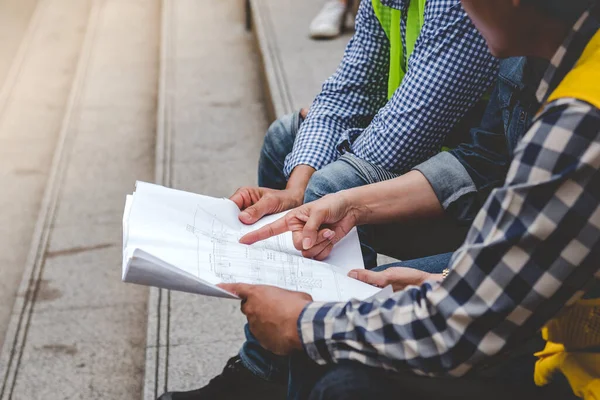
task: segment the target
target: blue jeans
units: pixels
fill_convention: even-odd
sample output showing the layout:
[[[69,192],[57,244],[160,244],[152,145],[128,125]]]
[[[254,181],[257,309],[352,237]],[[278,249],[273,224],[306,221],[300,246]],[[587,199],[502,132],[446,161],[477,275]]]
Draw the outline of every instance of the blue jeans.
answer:
[[[536,359],[533,354],[543,348],[545,343],[538,334],[513,349],[491,367],[475,368],[463,378],[438,378],[418,376],[409,371],[393,372],[367,367],[358,363],[348,362],[323,367],[316,364],[303,353],[296,353],[290,357],[290,375],[288,387],[288,400],[308,399],[313,400],[355,400],[364,399],[393,400],[397,399],[416,400],[478,400],[482,399],[491,400],[519,399],[536,400],[576,400],[567,380],[562,375],[556,376],[547,387],[536,387],[533,381],[533,372]]]
[[[266,380],[283,383],[288,379],[290,361],[289,357],[282,356],[278,356],[264,349],[250,331],[246,323],[245,330],[246,340],[239,354],[241,358],[243,365],[256,375]],[[452,253],[448,253],[415,260],[389,264],[377,267],[373,270],[382,271],[391,267],[401,266],[414,268],[433,273],[440,273],[448,266]]]
[[[410,260],[455,251],[462,243],[469,227],[460,224],[449,218],[443,218],[425,222],[358,227],[365,267],[371,270],[377,266],[377,253],[385,254],[394,258]],[[311,202],[331,193],[395,178],[396,175],[349,154],[344,154],[335,161],[313,174],[306,189],[304,202]],[[258,177],[259,186],[280,189],[286,188],[287,180],[283,172],[285,158],[291,152],[302,118],[297,112],[276,120],[267,131],[259,160]],[[279,357],[262,348],[246,326],[245,330],[246,340],[239,354],[244,365],[252,372],[263,379],[283,382],[287,379],[288,363],[287,357]],[[425,262],[412,261],[408,263],[429,272],[440,272],[445,266],[440,268],[429,260]]]

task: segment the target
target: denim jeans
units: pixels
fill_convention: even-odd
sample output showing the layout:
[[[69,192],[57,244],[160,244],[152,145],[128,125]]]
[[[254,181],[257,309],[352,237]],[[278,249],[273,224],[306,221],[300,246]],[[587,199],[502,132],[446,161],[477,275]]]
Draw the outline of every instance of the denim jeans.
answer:
[[[266,380],[283,383],[285,383],[289,374],[289,357],[278,356],[264,349],[250,331],[247,324],[245,330],[246,340],[239,354],[241,358],[243,365],[256,375]],[[415,260],[389,264],[377,267],[373,270],[382,271],[391,267],[400,266],[409,267],[418,269],[433,273],[441,273],[443,269],[448,266],[452,253],[448,253]]]
[[[533,371],[536,359],[533,354],[543,348],[545,343],[539,334],[517,347],[491,368],[475,368],[463,378],[436,378],[416,375],[410,371],[392,372],[367,367],[358,363],[348,362],[323,367],[316,364],[303,353],[296,353],[290,357],[290,374],[287,399],[292,400],[355,400],[364,399],[393,400],[397,399],[416,400],[478,400],[482,399],[491,400],[519,399],[536,400],[577,400],[563,375],[556,376],[547,387],[536,387],[533,380]]]
[[[426,222],[358,227],[365,268],[372,269],[377,266],[377,253],[385,254],[394,258],[410,260],[454,251],[459,247],[467,233],[468,227],[460,224],[449,218],[443,218]],[[394,178],[398,175],[389,172],[358,158],[351,154],[344,154],[335,161],[313,174],[306,189],[304,202],[311,202],[331,193]],[[280,189],[286,188],[287,179],[283,172],[285,159],[292,150],[296,135],[303,120],[299,113],[292,113],[273,122],[266,134],[259,160],[258,177],[259,186]],[[245,330],[246,340],[239,354],[244,366],[256,375],[266,380],[285,382],[288,374],[288,358],[277,356],[262,348],[246,325]],[[446,266],[439,268],[431,259],[424,262],[413,261],[402,264],[432,272],[439,272]]]

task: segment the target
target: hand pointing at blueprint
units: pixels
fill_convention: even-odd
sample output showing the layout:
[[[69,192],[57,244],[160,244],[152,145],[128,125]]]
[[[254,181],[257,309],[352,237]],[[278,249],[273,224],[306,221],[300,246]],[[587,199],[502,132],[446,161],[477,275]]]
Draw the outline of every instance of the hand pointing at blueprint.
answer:
[[[272,285],[290,290],[307,292],[317,301],[335,301],[369,297],[379,290],[345,276],[349,270],[362,267],[362,259],[357,236],[355,231],[342,240],[327,259],[322,262],[302,257],[301,252],[294,247],[291,233],[273,236],[267,240],[251,245],[239,243],[240,238],[249,232],[274,221],[282,215],[266,217],[253,226],[245,226],[238,219],[239,210],[235,204],[225,199],[217,199],[139,182],[135,194],[129,199],[124,218],[124,241],[123,280],[131,282],[208,295],[227,297],[222,290],[214,286],[219,283],[244,283]]]

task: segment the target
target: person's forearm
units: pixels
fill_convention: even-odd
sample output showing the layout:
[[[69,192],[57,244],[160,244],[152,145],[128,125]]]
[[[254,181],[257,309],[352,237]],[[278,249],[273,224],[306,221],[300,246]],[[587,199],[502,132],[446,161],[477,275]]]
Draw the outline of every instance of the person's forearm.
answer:
[[[397,222],[423,218],[436,218],[442,216],[444,212],[434,191],[425,176],[418,171],[411,171],[399,177],[391,180],[342,191],[340,195],[344,197],[355,214],[358,225]]]
[[[316,171],[315,169],[307,165],[297,165],[293,170],[291,174],[287,184],[286,189],[294,192],[303,199],[304,193],[311,177]]]

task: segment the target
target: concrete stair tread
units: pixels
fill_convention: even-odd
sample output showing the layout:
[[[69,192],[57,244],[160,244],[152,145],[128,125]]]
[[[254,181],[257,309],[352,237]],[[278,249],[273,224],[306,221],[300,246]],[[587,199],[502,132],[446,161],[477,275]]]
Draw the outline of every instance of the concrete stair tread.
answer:
[[[156,182],[167,186],[214,196],[230,196],[238,186],[255,183],[257,162],[263,135],[267,128],[258,61],[253,48],[251,34],[245,31],[243,1],[219,2],[208,0],[164,0],[163,4],[161,50],[161,63],[155,177]],[[237,302],[151,288],[149,301],[144,394],[144,400],[153,400],[166,390],[189,390],[202,386],[222,370],[227,359],[238,351],[243,339],[243,319]]]
[[[142,390],[147,294],[147,288],[125,286],[120,282],[121,236],[120,224],[125,193],[131,191],[136,179],[152,180],[158,55],[156,46],[159,32],[159,1],[155,0],[46,0],[54,13],[82,9],[74,18],[82,38],[73,59],[75,77],[66,86],[67,97],[58,122],[53,162],[48,168],[43,197],[38,205],[36,227],[29,239],[29,250],[0,358],[0,400],[56,398],[125,399],[139,396]],[[57,42],[63,43],[74,34],[66,29],[66,21],[60,19],[52,24],[59,32]],[[65,54],[53,53],[57,60],[65,59]],[[51,77],[42,70],[41,77]]]
[[[290,0],[249,0],[252,19],[252,28],[255,34],[264,69],[266,87],[272,119],[310,105],[326,79],[336,70],[352,32],[344,33],[341,37],[326,41],[316,41],[309,38],[308,29],[310,22],[323,6],[323,0],[308,0],[300,3]]]
[[[67,0],[41,0],[37,2],[24,1],[21,5],[19,16],[13,22],[12,32],[20,43],[17,49],[5,42],[0,45],[4,62],[11,58],[11,66],[0,71],[0,169],[0,184],[5,194],[0,199],[0,243],[0,299],[0,344],[2,344],[19,284],[22,276],[41,203],[59,133],[83,38],[83,32],[90,6],[86,0],[71,5]],[[53,45],[53,52],[48,52],[48,37],[60,37],[66,38]],[[3,8],[9,5],[16,6],[13,1],[1,0],[0,13],[10,12]],[[5,25],[0,29],[5,35],[9,30]],[[29,18],[28,26],[24,30],[27,14]],[[9,19],[8,15],[3,15],[2,19]]]

